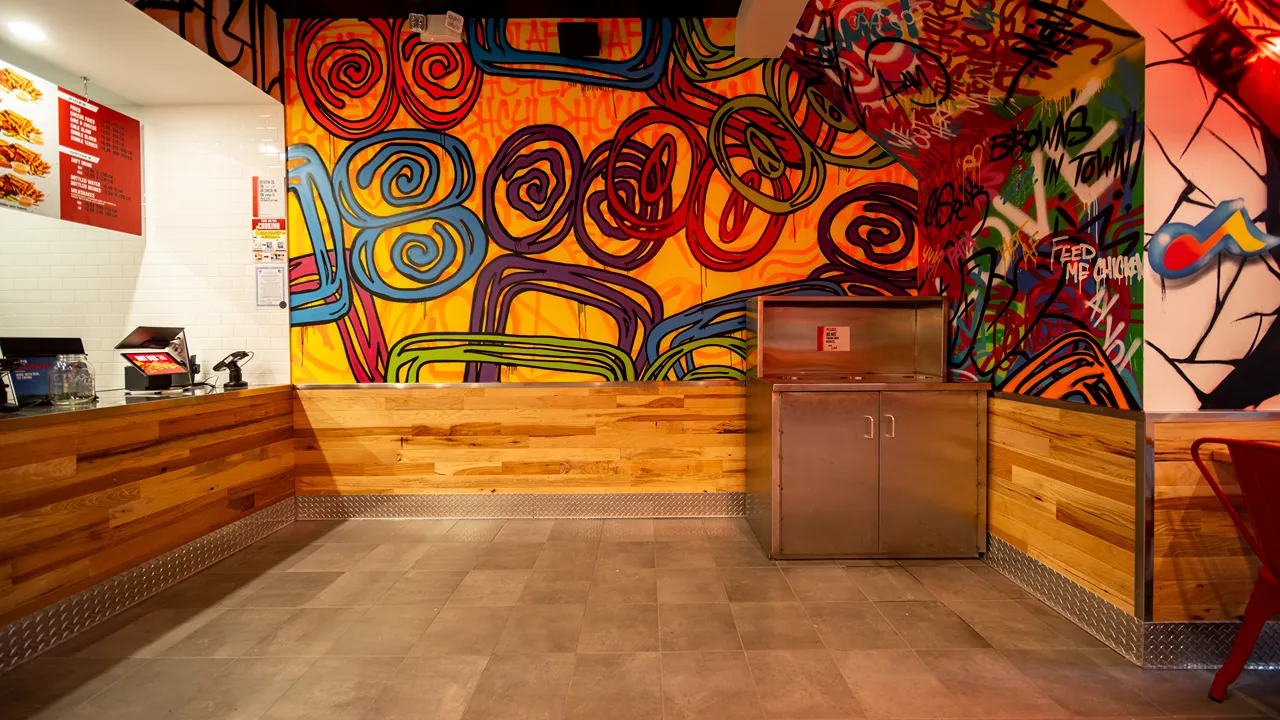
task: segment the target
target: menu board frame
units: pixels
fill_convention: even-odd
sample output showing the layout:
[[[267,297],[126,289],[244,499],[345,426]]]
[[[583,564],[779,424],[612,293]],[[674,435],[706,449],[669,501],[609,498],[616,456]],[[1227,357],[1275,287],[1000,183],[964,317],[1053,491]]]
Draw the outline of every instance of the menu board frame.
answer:
[[[17,66],[0,59],[0,208],[8,208],[139,236],[143,234],[141,124],[136,119],[59,86]]]

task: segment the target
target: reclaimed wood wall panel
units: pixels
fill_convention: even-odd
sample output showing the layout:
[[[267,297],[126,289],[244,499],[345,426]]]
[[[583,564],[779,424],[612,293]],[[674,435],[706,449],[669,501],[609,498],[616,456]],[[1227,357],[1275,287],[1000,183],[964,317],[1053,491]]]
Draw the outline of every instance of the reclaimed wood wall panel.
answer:
[[[10,622],[294,494],[292,387],[284,386],[30,418],[0,420],[0,594],[0,624]]]
[[[1191,459],[1190,445],[1200,437],[1221,437],[1280,442],[1280,421],[1263,419],[1256,421],[1212,422],[1157,422],[1154,429],[1155,469],[1153,567],[1153,621],[1164,622],[1236,620],[1242,616],[1256,576],[1258,561],[1238,532],[1224,508]],[[1237,510],[1247,520],[1248,516],[1224,446],[1209,446],[1205,449],[1221,485]]]
[[[988,477],[988,531],[1128,613],[1134,614],[1135,444],[1138,421],[1002,398],[992,398],[989,404]]]
[[[424,388],[404,389],[299,389],[294,403],[298,494],[414,494],[431,493],[716,492],[745,490],[745,389],[734,383],[708,385],[660,384],[633,386]]]

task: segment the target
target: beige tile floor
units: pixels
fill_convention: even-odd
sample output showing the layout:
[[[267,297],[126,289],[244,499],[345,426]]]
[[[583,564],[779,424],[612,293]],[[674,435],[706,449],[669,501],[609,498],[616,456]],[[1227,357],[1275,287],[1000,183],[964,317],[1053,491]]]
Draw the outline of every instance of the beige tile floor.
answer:
[[[1015,718],[1280,717],[1280,673],[1247,673],[1224,705],[1208,701],[1209,672],[1143,672],[978,561],[936,562],[770,563],[738,520],[366,521],[296,523],[0,678],[0,718],[181,719],[582,719]]]

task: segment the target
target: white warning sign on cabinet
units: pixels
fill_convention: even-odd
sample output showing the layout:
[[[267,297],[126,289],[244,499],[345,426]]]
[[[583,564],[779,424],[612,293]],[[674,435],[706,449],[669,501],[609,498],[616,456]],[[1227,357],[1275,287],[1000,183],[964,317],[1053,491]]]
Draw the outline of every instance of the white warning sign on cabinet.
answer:
[[[817,351],[850,351],[850,326],[818,326]]]

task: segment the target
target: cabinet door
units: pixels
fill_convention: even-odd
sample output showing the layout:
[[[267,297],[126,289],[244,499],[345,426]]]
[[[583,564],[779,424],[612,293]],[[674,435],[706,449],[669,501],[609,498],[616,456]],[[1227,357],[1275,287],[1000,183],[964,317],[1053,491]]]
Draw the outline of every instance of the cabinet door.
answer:
[[[875,554],[878,544],[878,506],[877,427],[878,394],[873,392],[788,392],[780,394],[780,549],[784,555],[830,556]]]
[[[881,392],[880,471],[880,553],[906,556],[971,557],[978,553],[978,513],[978,433],[977,394],[969,392]]]

